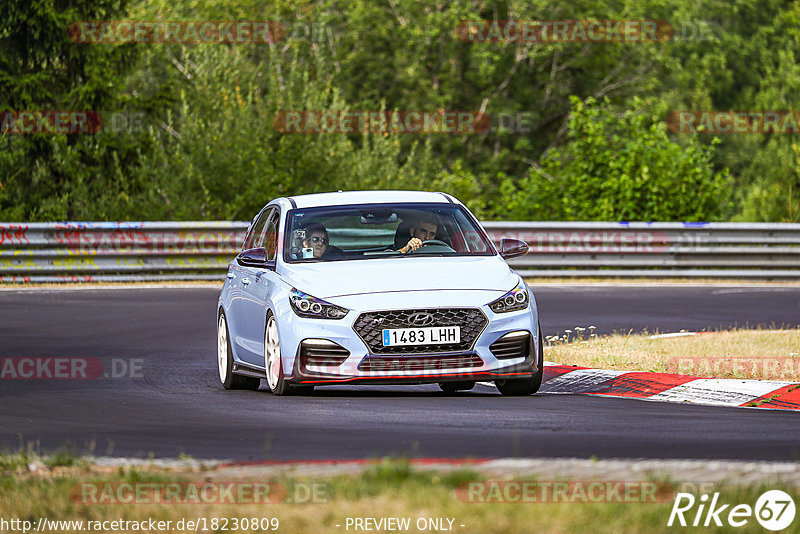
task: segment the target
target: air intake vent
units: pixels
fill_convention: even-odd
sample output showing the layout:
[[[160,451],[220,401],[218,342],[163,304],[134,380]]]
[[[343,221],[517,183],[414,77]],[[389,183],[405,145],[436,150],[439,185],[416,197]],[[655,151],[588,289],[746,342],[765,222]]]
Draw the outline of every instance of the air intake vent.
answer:
[[[526,331],[517,331],[505,335],[490,345],[489,349],[497,359],[508,359],[526,357],[530,354],[531,346],[532,346],[530,333]]]
[[[349,356],[350,352],[339,344],[331,341],[319,339],[308,339],[301,342],[300,353],[300,367],[304,370],[309,366],[319,367],[324,366],[328,367],[341,365]]]

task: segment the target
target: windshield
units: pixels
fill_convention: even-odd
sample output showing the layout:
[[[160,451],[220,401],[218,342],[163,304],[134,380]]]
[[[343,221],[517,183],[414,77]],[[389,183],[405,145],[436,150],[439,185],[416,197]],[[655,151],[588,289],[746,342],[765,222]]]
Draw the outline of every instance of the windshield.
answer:
[[[483,256],[496,254],[487,237],[463,208],[454,204],[405,204],[378,204],[297,209],[289,211],[284,242],[284,259],[288,262],[305,262],[334,261],[391,257],[430,256]]]

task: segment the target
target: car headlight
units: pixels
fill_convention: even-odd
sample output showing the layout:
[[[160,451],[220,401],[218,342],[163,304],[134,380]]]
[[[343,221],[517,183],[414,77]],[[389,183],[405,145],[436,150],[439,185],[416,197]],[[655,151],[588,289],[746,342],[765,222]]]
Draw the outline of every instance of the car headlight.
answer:
[[[490,309],[496,313],[501,313],[521,310],[527,308],[529,304],[529,297],[527,289],[523,280],[521,280],[516,287],[498,299],[489,304]]]
[[[292,287],[289,298],[292,309],[298,316],[306,318],[329,319],[340,319],[346,316],[349,310],[332,304],[307,294]]]

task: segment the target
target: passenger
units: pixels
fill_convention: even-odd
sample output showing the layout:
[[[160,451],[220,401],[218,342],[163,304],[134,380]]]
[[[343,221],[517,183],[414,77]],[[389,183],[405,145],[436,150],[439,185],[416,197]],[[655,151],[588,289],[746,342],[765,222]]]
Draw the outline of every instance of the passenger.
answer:
[[[410,220],[411,224],[409,228],[409,233],[410,239],[405,246],[397,250],[398,252],[405,253],[416,250],[423,246],[423,242],[435,239],[437,234],[438,224],[434,215],[429,213],[424,213]]]
[[[303,247],[313,249],[313,259],[331,259],[344,257],[344,252],[336,246],[330,246],[328,235],[326,228],[320,223],[313,222],[306,225],[304,228],[306,235],[303,241]]]

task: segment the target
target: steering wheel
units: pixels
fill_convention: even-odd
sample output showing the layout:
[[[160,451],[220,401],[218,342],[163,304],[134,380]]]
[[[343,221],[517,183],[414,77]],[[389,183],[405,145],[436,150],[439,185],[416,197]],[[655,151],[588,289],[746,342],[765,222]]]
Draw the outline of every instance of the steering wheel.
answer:
[[[416,250],[419,251],[428,246],[438,246],[445,247],[449,251],[453,251],[452,247],[445,242],[440,240],[434,239],[423,241],[421,246]],[[412,253],[417,251],[410,250],[408,251]]]

